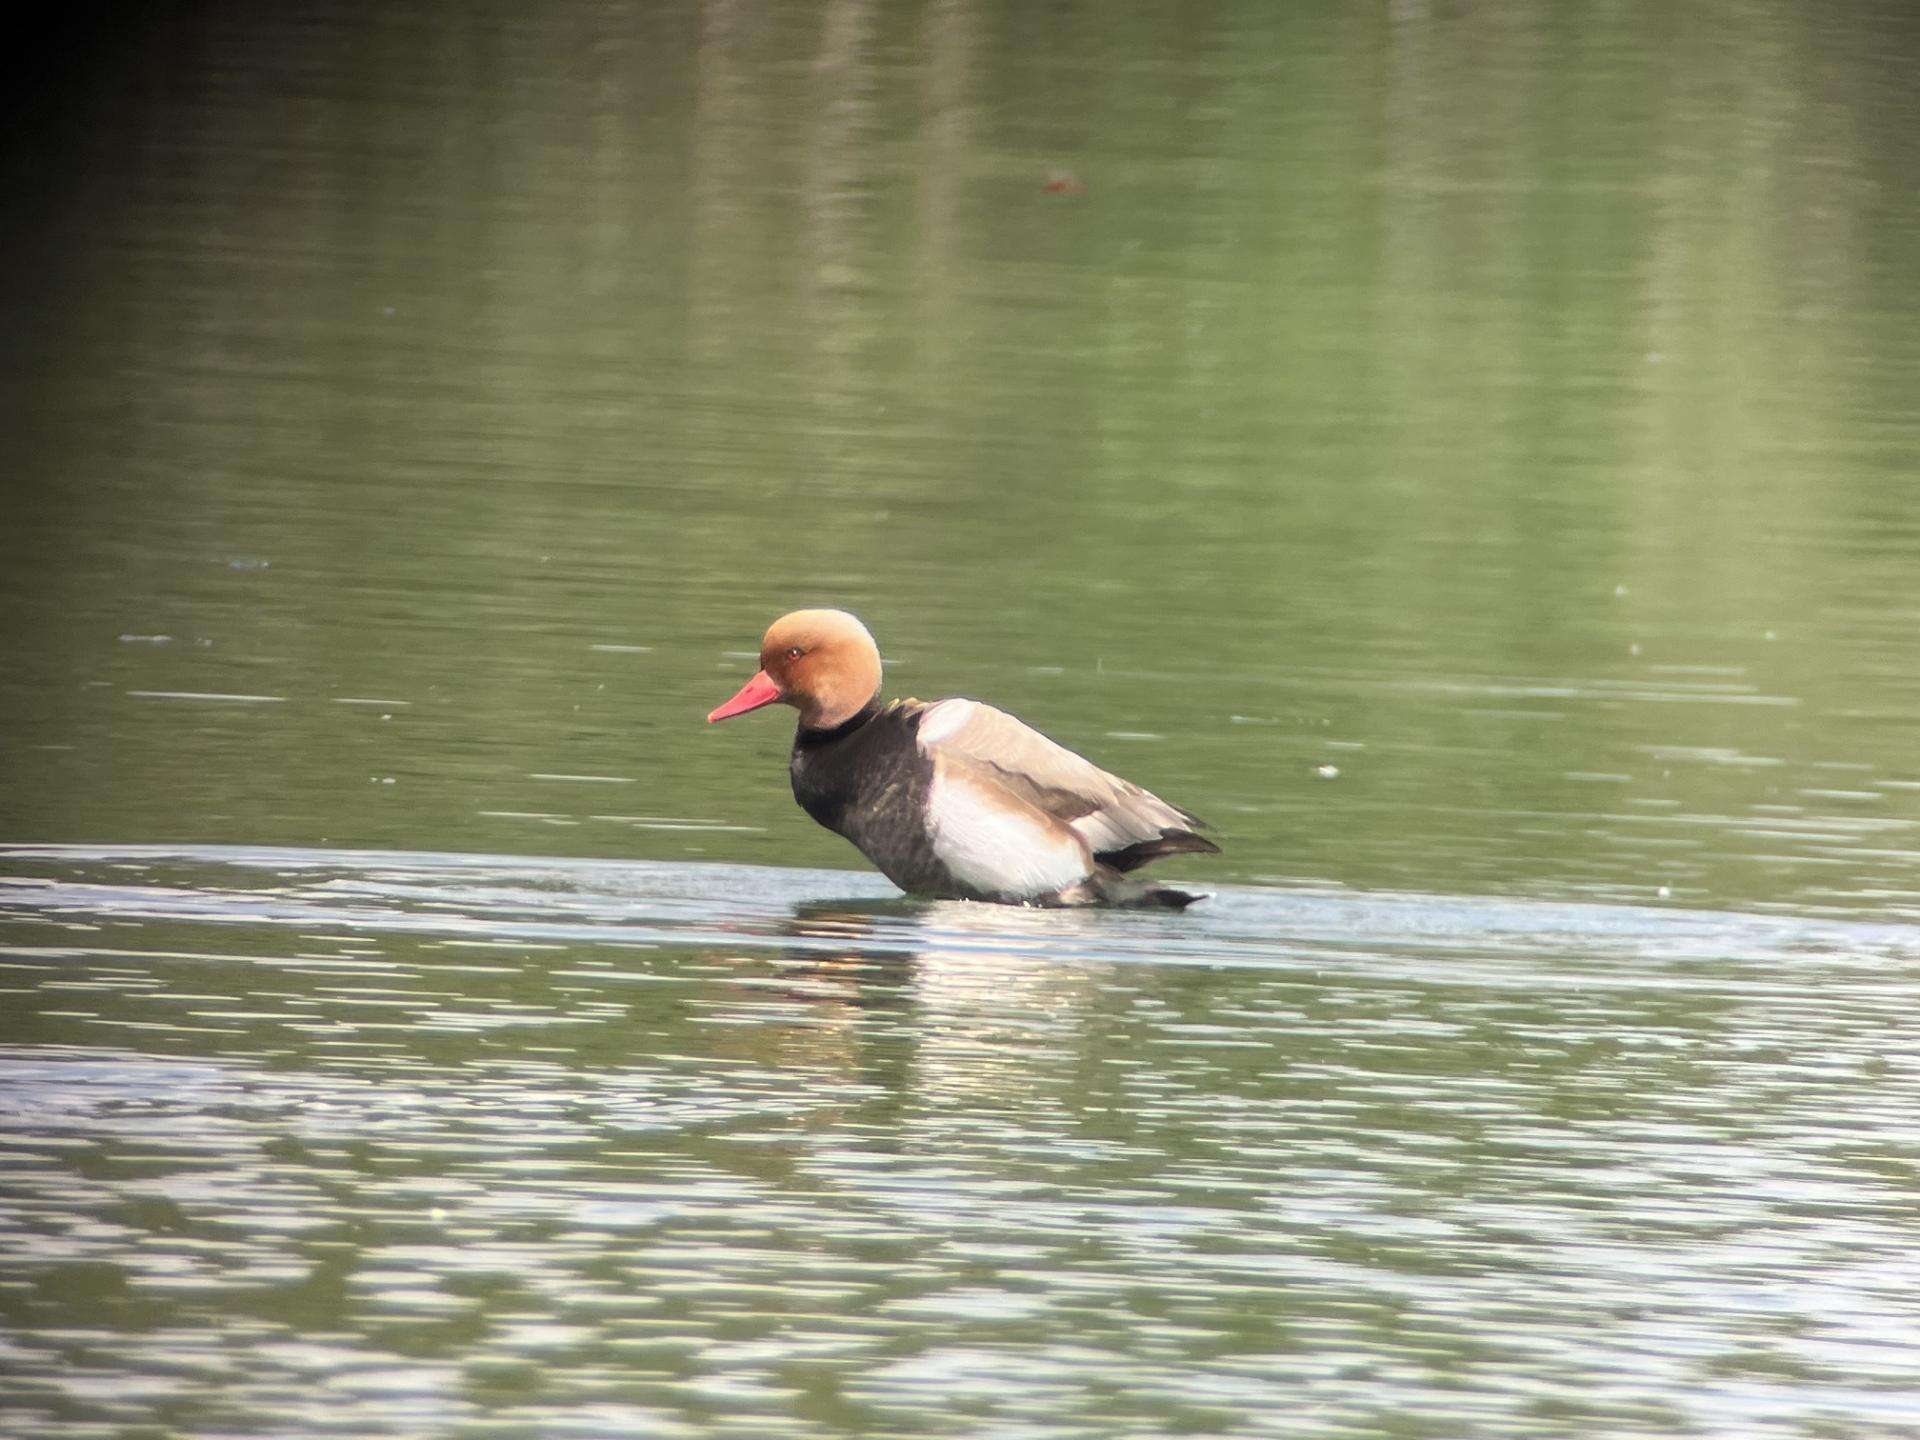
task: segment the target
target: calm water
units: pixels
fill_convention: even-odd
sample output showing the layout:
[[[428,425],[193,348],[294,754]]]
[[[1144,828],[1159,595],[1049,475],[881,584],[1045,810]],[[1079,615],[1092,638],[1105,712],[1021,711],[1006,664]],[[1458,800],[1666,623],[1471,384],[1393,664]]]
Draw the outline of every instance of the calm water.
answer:
[[[196,6],[101,39],[79,21],[11,86],[0,298],[0,1429],[25,1434],[1332,1436],[1903,1436],[1920,1423],[1920,302],[1920,25],[1902,4],[1027,6],[834,4]],[[1164,869],[1221,893],[1191,916],[1065,915],[902,901],[787,798],[782,720],[699,723],[745,676],[765,621],[801,602],[846,605],[880,636],[895,693],[983,696],[1215,821],[1227,854]]]

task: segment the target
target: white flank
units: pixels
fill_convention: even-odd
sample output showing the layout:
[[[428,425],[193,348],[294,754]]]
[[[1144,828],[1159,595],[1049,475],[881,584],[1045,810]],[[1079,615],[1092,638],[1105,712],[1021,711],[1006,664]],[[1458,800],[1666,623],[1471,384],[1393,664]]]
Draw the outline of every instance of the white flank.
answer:
[[[1007,898],[1029,898],[1050,894],[1080,881],[1090,872],[1086,851],[1074,836],[1062,833],[1040,814],[1003,795],[996,796],[942,767],[937,769],[929,798],[928,816],[934,852],[957,880],[982,893]]]

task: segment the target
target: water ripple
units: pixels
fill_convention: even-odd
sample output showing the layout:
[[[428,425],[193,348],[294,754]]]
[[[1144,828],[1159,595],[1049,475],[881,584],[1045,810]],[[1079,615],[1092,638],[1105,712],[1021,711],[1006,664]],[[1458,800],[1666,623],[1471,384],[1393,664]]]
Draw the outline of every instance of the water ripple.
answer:
[[[986,1425],[1057,1437],[1196,1430],[1281,1435],[1391,1431],[1394,1414],[1444,1413],[1480,1434],[1538,1434],[1543,1413],[1594,1432],[1898,1433],[1920,1415],[1917,1220],[1920,937],[1910,926],[1589,906],[1231,889],[1188,917],[1071,914],[901,901],[861,874],[452,855],[192,848],[9,846],[0,900],[1,1295],[10,1397],[39,1433],[77,1435],[157,1416],[180,1428],[419,1434],[481,1428],[707,1434],[720,1415],[757,1433],[971,1433]]]

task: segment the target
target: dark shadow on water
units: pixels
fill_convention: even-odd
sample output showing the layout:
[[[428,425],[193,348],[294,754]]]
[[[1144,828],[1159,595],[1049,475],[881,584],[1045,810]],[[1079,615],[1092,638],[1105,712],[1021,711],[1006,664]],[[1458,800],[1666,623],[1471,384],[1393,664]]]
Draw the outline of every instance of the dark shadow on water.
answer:
[[[794,910],[794,924],[803,933],[817,933],[808,927],[819,925],[821,934],[830,934],[837,923],[856,925],[880,917],[910,920],[923,916],[935,905],[942,903],[901,895],[882,898],[867,897],[827,898],[797,903]]]

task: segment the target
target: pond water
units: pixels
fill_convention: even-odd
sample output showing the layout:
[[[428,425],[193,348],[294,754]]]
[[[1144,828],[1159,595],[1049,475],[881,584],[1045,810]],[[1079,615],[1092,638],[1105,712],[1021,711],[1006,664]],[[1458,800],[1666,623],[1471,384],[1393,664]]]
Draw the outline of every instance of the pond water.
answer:
[[[1920,26],[1897,4],[1007,5],[960,0],[341,7],[180,6],[101,32],[83,7],[13,87],[0,397],[0,1427],[65,1440],[110,1435],[1907,1436],[1920,1429],[1920,352]],[[893,693],[986,698],[1212,821],[1225,853],[1160,867],[1215,896],[1187,915],[1067,914],[905,901],[787,796],[785,711],[707,728],[776,613],[821,602],[856,610],[879,636]]]

